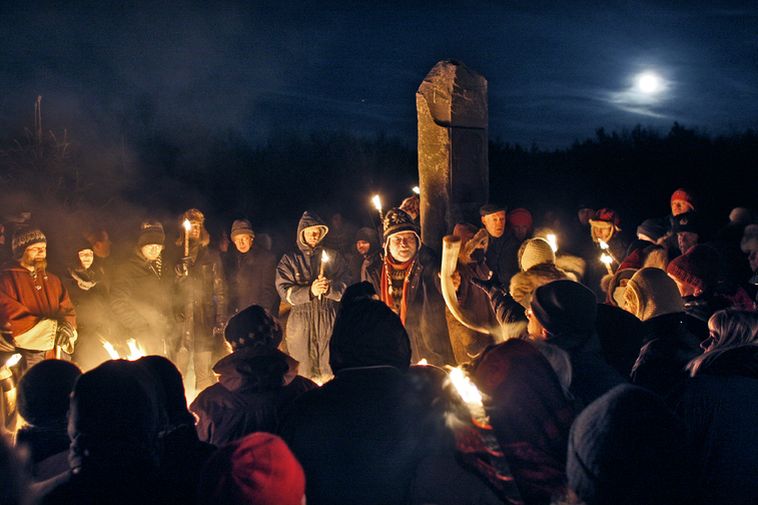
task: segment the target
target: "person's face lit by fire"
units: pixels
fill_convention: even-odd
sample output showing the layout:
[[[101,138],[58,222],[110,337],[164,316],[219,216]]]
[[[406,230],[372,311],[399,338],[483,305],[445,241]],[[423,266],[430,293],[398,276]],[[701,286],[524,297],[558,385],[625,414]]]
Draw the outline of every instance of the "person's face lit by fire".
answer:
[[[46,265],[46,243],[40,243],[32,244],[26,248],[20,261],[20,264],[25,268],[32,270],[40,267],[44,268]]]
[[[612,223],[602,222],[593,222],[591,225],[592,234],[595,241],[603,241],[607,243],[611,240],[614,230]]]
[[[505,230],[506,222],[506,214],[504,210],[503,210],[482,216],[481,220],[488,233],[493,237],[498,238],[502,236]]]
[[[157,260],[160,256],[163,249],[163,245],[159,244],[145,244],[140,250],[142,255],[149,261],[153,261]]]
[[[202,228],[202,223],[198,221],[190,222],[190,229],[188,235],[191,241],[195,241],[199,240],[201,236]]]
[[[525,313],[528,322],[527,326],[527,330],[530,337],[536,340],[547,340],[547,332],[539,321],[535,316],[531,308],[526,308]]]
[[[91,249],[85,249],[78,251],[78,257],[81,265],[85,270],[89,269],[92,265],[94,260],[94,251]]]
[[[314,248],[316,247],[323,237],[324,234],[322,226],[312,226],[304,229],[302,233],[304,241],[309,247]]]
[[[671,202],[671,211],[673,216],[677,216],[684,213],[693,211],[694,209],[690,203],[684,200],[676,199]]]
[[[697,244],[699,240],[699,235],[696,233],[687,231],[677,232],[677,240],[678,246],[682,254],[684,254]]]
[[[411,231],[404,231],[391,235],[388,239],[388,246],[389,252],[393,259],[401,263],[407,262],[415,256],[418,249],[418,239],[416,234]]]
[[[253,235],[245,233],[235,235],[233,241],[235,246],[240,253],[244,254],[248,252],[251,248],[253,244]]]
[[[370,242],[363,240],[357,240],[355,244],[356,249],[360,254],[365,256],[365,255],[369,253],[371,246]]]

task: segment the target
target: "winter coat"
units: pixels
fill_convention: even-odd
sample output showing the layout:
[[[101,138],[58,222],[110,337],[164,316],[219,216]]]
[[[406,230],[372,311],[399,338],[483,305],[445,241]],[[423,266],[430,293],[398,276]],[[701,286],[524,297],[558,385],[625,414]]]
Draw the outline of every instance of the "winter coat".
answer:
[[[136,251],[128,260],[117,268],[111,290],[110,306],[123,336],[123,340],[134,338],[145,345],[150,353],[164,354],[163,339],[168,339],[173,331],[172,296],[172,284],[175,273],[164,263],[159,273],[156,265],[146,260]]]
[[[439,268],[440,262],[432,250],[422,245],[419,249],[408,276],[407,301],[407,314],[405,324],[411,343],[413,363],[426,358],[430,364],[442,365],[455,363],[445,315],[446,305],[442,296],[439,277]],[[371,282],[377,293],[381,293],[381,275],[383,263],[375,263],[371,268],[368,264],[364,269],[364,281]]]
[[[187,483],[197,483],[201,480],[203,466],[216,450],[214,446],[199,440],[194,426],[190,424],[182,424],[171,429],[161,435],[161,443],[162,447],[159,471],[160,480],[168,485],[172,492],[173,503],[179,503],[189,505],[197,502],[196,485],[187,485]]]
[[[246,253],[241,253],[235,248],[225,255],[225,265],[224,270],[226,275],[230,301],[230,313],[236,313],[252,305],[262,306],[274,315],[278,315],[279,298],[275,288],[276,260],[275,255],[257,245]]]
[[[182,275],[178,264],[175,286],[175,310],[180,332],[176,332],[169,348],[176,349],[184,347],[198,351],[213,351],[220,343],[221,335],[213,329],[221,329],[227,320],[227,306],[228,298],[222,263],[218,252],[205,246],[200,246],[188,268],[188,275]]]
[[[729,349],[699,369],[696,375],[686,383],[681,396],[675,404],[677,411],[685,421],[687,437],[695,452],[697,495],[700,503],[711,505],[742,505],[755,504],[758,497],[758,451],[755,444],[758,438],[758,347],[754,345]]]
[[[618,372],[621,377],[628,378],[636,359],[643,344],[643,336],[642,323],[633,315],[622,309],[605,304],[597,304],[597,317],[595,327],[604,360]]]
[[[66,322],[76,329],[76,318],[74,306],[59,277],[49,272],[35,277],[25,268],[16,263],[8,263],[0,270],[0,325],[8,324],[18,347],[38,351],[54,349],[55,341],[55,331],[47,331],[33,342],[28,340],[29,330],[43,326],[49,321]]]
[[[318,217],[306,211],[299,221],[296,240],[297,249],[284,255],[278,263],[276,275],[276,287],[280,297],[292,306],[286,326],[286,341],[288,353],[300,364],[300,372],[309,377],[330,374],[329,362],[328,340],[331,333],[339,302],[347,286],[349,271],[343,257],[334,250],[323,248],[319,243],[314,249],[307,245],[302,237],[305,228],[313,226],[326,226]],[[319,298],[312,295],[311,286],[318,277],[324,251],[330,257],[324,269],[324,276],[331,281],[330,291]]]
[[[30,475],[34,481],[46,480],[68,470],[68,452],[70,441],[67,430],[67,424],[65,418],[58,426],[43,427],[31,426],[26,426],[19,429],[16,435],[16,446],[25,448],[29,453]]]
[[[219,375],[219,382],[202,391],[189,408],[199,418],[196,427],[200,440],[219,446],[232,442],[256,431],[276,432],[283,413],[299,395],[316,387],[313,382],[296,374],[294,368],[298,365],[292,358],[276,350],[265,350],[257,348],[243,348],[221,359],[212,369]]]
[[[423,425],[420,421],[427,410],[413,390],[407,374],[394,367],[385,366],[345,369],[338,371],[336,377],[318,389],[308,392],[296,401],[293,410],[284,423],[281,434],[301,464],[307,476],[306,491],[309,505],[388,505],[408,503],[414,471],[421,457]]]
[[[501,283],[507,286],[509,285],[511,277],[519,271],[518,260],[518,251],[521,244],[519,240],[509,232],[505,232],[501,237],[497,238],[489,236],[489,244],[486,253],[486,262],[489,268]]]
[[[687,330],[685,313],[672,313],[651,318],[642,323],[643,335],[643,346],[631,372],[631,379],[633,383],[650,389],[664,397],[679,386],[688,376],[685,367],[690,360],[701,353],[700,340]]]

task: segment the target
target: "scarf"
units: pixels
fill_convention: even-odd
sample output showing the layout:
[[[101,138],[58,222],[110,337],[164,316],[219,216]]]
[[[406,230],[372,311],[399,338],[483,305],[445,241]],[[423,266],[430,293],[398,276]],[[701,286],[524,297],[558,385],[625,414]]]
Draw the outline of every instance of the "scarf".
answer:
[[[415,257],[403,263],[396,263],[388,253],[384,258],[381,273],[380,299],[398,315],[405,326],[407,312],[407,293],[409,277],[415,263]],[[397,287],[402,282],[402,288]]]

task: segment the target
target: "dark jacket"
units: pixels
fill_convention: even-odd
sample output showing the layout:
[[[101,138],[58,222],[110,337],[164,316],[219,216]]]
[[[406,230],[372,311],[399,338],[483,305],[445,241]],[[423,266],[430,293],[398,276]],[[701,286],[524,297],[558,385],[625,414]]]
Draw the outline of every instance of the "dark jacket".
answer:
[[[518,250],[520,246],[519,240],[510,232],[506,231],[501,237],[495,238],[489,235],[489,244],[486,253],[486,264],[501,283],[507,287],[510,283],[510,278],[519,271],[518,258]]]
[[[459,305],[463,313],[469,320],[487,328],[494,327],[497,322],[493,311],[486,293],[471,283],[471,278],[485,279],[490,271],[484,263],[472,263],[464,264],[459,260],[457,271],[460,273],[461,282],[456,294],[458,299]],[[494,343],[491,335],[475,331],[465,326],[456,319],[448,309],[446,315],[454,355],[457,363],[467,363],[477,356],[489,345]]]
[[[746,346],[730,349],[699,369],[697,375],[688,381],[680,398],[676,403],[677,411],[685,421],[687,437],[695,452],[697,495],[700,503],[711,505],[742,505],[755,504],[758,496],[758,451],[755,446],[758,436],[758,346]]]
[[[180,333],[171,346],[175,349],[182,346],[199,351],[213,351],[219,343],[220,335],[214,335],[214,328],[222,328],[227,319],[227,292],[222,263],[218,252],[205,246],[200,246],[194,260],[189,263],[187,275],[183,275],[178,267],[175,286],[175,307]]]
[[[638,318],[625,310],[605,304],[599,303],[597,309],[596,330],[604,358],[623,378],[628,378],[643,344],[643,335],[642,324]]]
[[[300,363],[300,372],[310,377],[329,373],[328,341],[334,322],[339,302],[347,286],[349,271],[344,258],[334,250],[325,249],[319,244],[314,248],[309,247],[303,240],[302,234],[305,228],[312,226],[325,226],[321,219],[306,211],[299,221],[297,232],[297,249],[284,255],[279,262],[276,273],[276,287],[280,297],[292,305],[286,328],[286,341],[289,354]],[[325,265],[325,275],[331,282],[331,289],[319,299],[311,294],[311,285],[319,274],[322,255],[325,250],[331,260]]]
[[[688,377],[685,367],[690,360],[701,353],[700,340],[687,329],[684,313],[674,313],[654,317],[642,323],[643,333],[643,346],[631,372],[632,383],[648,388],[662,396],[666,396]]]
[[[70,442],[65,419],[59,425],[42,427],[34,426],[27,426],[20,428],[16,435],[16,446],[25,448],[28,452],[31,478],[36,481],[45,480],[68,470],[68,451]]]
[[[396,368],[387,366],[345,369],[339,371],[334,379],[318,389],[308,392],[295,402],[294,409],[284,422],[281,434],[301,464],[307,476],[306,493],[309,505],[388,505],[408,503],[414,471],[421,457],[423,417],[426,411],[412,390],[408,375]]]
[[[297,364],[291,358],[276,350],[263,350],[256,348],[244,348],[220,360],[213,369],[219,376],[219,382],[203,390],[190,406],[190,410],[199,418],[196,427],[200,439],[218,446],[234,441],[256,431],[276,432],[282,414],[299,395],[316,387],[313,382],[296,374],[294,368]]]
[[[225,270],[230,300],[230,313],[236,313],[252,305],[259,305],[265,308],[274,315],[278,315],[279,298],[275,289],[276,259],[273,254],[259,246],[254,245],[247,253],[241,253],[234,247],[225,256]]]
[[[455,363],[445,315],[446,305],[441,292],[439,274],[440,262],[432,250],[422,245],[419,249],[414,263],[409,274],[407,293],[407,315],[405,324],[411,343],[413,363],[426,358],[430,364],[442,365]],[[364,267],[364,280],[372,283],[377,293],[381,293],[381,276],[383,262],[373,263],[373,268]]]

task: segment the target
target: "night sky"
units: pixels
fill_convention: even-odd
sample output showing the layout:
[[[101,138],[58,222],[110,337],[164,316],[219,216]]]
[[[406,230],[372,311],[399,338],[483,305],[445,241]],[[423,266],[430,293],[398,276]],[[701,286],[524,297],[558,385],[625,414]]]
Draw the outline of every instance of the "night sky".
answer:
[[[42,94],[46,127],[67,128],[80,139],[114,145],[146,132],[182,137],[227,130],[240,133],[255,144],[282,130],[329,130],[365,133],[385,132],[405,139],[412,145],[416,140],[415,91],[428,70],[440,59],[459,59],[489,80],[490,138],[547,148],[564,147],[594,134],[595,128],[620,129],[640,124],[667,130],[675,120],[713,135],[755,128],[758,110],[758,6],[709,2],[360,2],[315,2],[157,3],[124,8],[121,2],[96,2],[71,8],[3,2],[0,11],[0,129],[6,137],[31,124],[34,97]],[[646,71],[652,80],[638,82]]]

